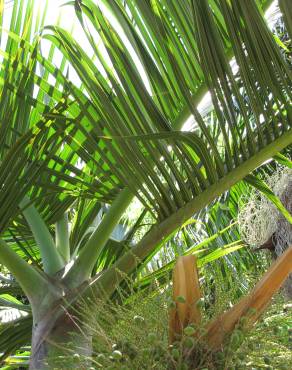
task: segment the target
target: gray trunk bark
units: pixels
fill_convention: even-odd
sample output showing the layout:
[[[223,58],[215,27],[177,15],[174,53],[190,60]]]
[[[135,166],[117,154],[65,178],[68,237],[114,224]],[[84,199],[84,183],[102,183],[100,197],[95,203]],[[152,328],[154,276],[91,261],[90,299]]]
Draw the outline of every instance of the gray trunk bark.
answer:
[[[80,322],[80,318],[78,319],[68,312],[65,312],[63,308],[59,307],[48,311],[38,322],[34,322],[32,334],[32,344],[30,364],[29,370],[67,369],[82,368],[78,355],[82,361],[85,367],[86,361],[84,358],[90,358],[92,351],[91,335],[88,332],[88,328],[84,333]]]

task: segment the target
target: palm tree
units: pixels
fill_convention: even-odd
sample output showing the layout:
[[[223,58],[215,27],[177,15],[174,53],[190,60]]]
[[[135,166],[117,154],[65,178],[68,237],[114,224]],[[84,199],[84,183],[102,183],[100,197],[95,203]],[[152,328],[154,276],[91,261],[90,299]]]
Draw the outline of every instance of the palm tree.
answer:
[[[49,356],[59,355],[61,343],[75,341],[86,355],[90,354],[90,339],[71,335],[78,332],[72,309],[78,300],[110,297],[126,275],[138,274],[173,233],[194,215],[268,159],[291,144],[291,72],[261,14],[271,2],[262,0],[260,8],[255,1],[226,0],[150,1],[121,0],[109,1],[77,0],[68,3],[73,6],[93,53],[93,58],[74,39],[71,34],[57,25],[43,28],[44,20],[40,15],[33,17],[35,1],[29,0],[25,7],[24,1],[14,2],[10,30],[1,29],[1,36],[8,35],[5,51],[1,51],[1,143],[0,152],[1,248],[0,261],[14,276],[30,303],[33,316],[31,369],[45,369]],[[144,206],[133,229],[119,243],[110,238],[135,196]],[[211,121],[201,114],[197,106],[207,91],[211,94],[213,108]],[[130,242],[134,232],[142,223],[147,214],[154,223],[137,243]],[[179,131],[190,114],[194,120],[194,129],[190,132]],[[50,42],[49,57],[42,57],[42,42]],[[290,17],[288,2],[282,0],[281,5],[286,20]],[[54,56],[58,52],[62,57],[59,68],[54,65]],[[69,78],[73,70],[79,80],[74,84]],[[15,293],[18,288],[11,284],[8,292]],[[229,63],[234,55],[236,63],[233,69]],[[4,5],[3,0],[0,4],[2,22]]]

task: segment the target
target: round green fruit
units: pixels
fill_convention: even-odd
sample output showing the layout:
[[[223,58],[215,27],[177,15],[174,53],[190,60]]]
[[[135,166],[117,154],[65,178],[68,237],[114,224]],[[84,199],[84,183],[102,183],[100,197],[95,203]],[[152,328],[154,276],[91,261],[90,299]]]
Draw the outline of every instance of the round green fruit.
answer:
[[[177,348],[173,348],[171,352],[172,356],[175,360],[178,360],[180,357],[180,352]]]
[[[187,348],[192,348],[194,346],[194,342],[193,338],[189,337],[185,338],[184,342],[184,346]]]
[[[193,336],[195,334],[196,330],[195,331],[194,327],[190,326],[186,326],[188,327],[184,328],[184,334],[187,336]]]

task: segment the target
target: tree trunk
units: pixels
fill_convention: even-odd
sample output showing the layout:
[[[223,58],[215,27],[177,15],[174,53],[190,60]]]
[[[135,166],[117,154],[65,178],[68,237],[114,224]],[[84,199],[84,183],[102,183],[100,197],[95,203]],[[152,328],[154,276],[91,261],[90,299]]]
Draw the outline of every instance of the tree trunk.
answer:
[[[42,318],[33,324],[31,356],[29,370],[36,370],[59,369],[72,369],[77,368],[82,369],[79,359],[83,358],[82,363],[85,364],[84,357],[90,359],[92,352],[92,338],[87,327],[85,331],[82,330],[82,317],[76,317],[76,313],[69,312],[64,307],[60,306],[47,311],[45,315],[36,315]]]

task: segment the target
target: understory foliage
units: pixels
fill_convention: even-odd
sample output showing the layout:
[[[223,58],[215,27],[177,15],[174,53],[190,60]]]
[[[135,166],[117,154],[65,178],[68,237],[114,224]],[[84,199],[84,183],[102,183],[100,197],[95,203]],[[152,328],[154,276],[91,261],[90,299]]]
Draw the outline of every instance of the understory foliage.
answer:
[[[202,283],[202,287],[205,297],[198,302],[203,314],[202,324],[199,328],[192,325],[185,328],[182,340],[169,346],[168,337],[168,312],[174,303],[171,297],[171,283],[158,291],[155,285],[147,292],[135,292],[123,305],[96,300],[89,302],[85,301],[80,304],[79,311],[86,320],[87,324],[84,335],[92,335],[93,341],[93,358],[85,358],[76,353],[70,348],[70,344],[66,344],[66,353],[63,357],[52,359],[54,365],[61,369],[78,368],[86,370],[102,369],[113,370],[153,369],[194,370],[200,370],[283,369],[288,369],[292,360],[291,343],[292,308],[283,297],[281,293],[275,296],[270,307],[251,332],[243,332],[239,325],[227,342],[223,350],[213,354],[200,339],[205,333],[204,324],[215,314],[227,309],[238,300],[236,290],[226,290],[227,284],[219,276],[215,283]],[[259,278],[258,274],[248,274],[244,277],[247,285],[247,290],[251,289]],[[199,333],[198,338],[192,337],[196,329]],[[177,299],[183,302],[183,296]]]

